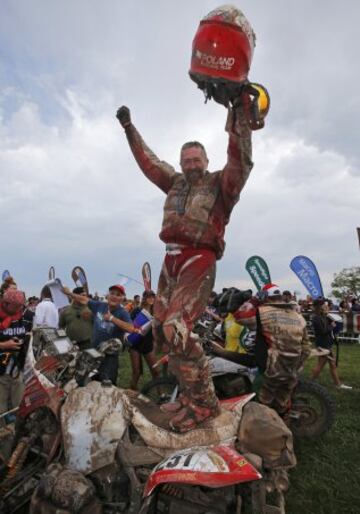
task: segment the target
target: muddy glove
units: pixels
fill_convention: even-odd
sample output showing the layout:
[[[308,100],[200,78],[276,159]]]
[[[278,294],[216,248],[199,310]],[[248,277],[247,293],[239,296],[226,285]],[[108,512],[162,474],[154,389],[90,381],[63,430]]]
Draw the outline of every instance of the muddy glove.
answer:
[[[248,125],[251,130],[257,130],[264,127],[264,121],[270,106],[270,98],[268,93],[264,86],[256,83],[246,83],[243,87],[240,95],[233,100],[233,108],[241,107]]]
[[[131,123],[131,116],[129,108],[126,106],[121,106],[117,111],[116,116],[120,123],[123,128],[124,128],[128,127]]]

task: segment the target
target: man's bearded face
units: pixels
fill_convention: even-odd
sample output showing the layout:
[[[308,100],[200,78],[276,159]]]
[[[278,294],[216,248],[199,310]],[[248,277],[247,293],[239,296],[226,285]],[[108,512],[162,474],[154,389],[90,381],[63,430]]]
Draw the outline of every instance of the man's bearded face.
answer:
[[[195,182],[202,177],[208,165],[208,160],[202,148],[194,146],[194,147],[185,148],[181,154],[181,158],[180,162],[181,168],[188,182]]]

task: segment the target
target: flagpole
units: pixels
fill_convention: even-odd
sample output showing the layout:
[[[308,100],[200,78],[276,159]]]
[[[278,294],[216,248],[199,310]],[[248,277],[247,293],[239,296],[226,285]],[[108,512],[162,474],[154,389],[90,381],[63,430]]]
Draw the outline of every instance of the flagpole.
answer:
[[[123,277],[124,277],[141,285],[142,286],[144,286],[144,284],[136,279],[133,278],[124,274],[119,273],[116,275]]]

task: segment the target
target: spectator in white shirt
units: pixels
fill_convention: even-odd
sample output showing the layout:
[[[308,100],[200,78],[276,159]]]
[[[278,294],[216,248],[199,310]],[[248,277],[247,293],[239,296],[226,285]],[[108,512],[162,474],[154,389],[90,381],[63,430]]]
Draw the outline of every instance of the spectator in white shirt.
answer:
[[[44,326],[52,328],[58,328],[59,319],[59,315],[58,310],[54,304],[52,300],[51,292],[49,286],[44,286],[44,287],[41,293],[41,301],[36,307],[34,319],[34,327]]]

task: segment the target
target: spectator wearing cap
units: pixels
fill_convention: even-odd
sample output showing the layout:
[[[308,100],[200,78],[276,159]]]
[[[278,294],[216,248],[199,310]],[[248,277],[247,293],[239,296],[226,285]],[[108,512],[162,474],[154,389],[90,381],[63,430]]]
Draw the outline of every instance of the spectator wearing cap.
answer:
[[[286,415],[290,406],[291,395],[298,381],[299,370],[311,352],[311,347],[306,328],[306,323],[303,317],[292,308],[291,304],[284,301],[280,288],[275,284],[267,284],[261,289],[259,305],[253,309],[244,311],[240,308],[235,314],[236,319],[251,330],[256,329],[255,356],[257,364],[262,373],[262,381],[258,396],[260,402],[274,409],[281,415]]]
[[[21,373],[25,361],[26,349],[24,342],[26,332],[28,332],[32,325],[23,318],[23,308],[25,301],[25,297],[24,292],[10,288],[4,294],[0,301],[0,414],[9,410],[17,406],[20,402],[23,391],[23,383]]]
[[[130,388],[136,390],[139,379],[142,373],[142,357],[144,358],[154,379],[159,375],[157,368],[153,368],[156,361],[154,349],[152,329],[150,329],[145,335],[141,336],[141,341],[133,345],[130,351],[131,364],[132,368],[132,375]],[[143,292],[141,304],[131,312],[131,317],[136,322],[137,315],[141,312],[151,321],[153,314],[153,308],[156,296],[155,292],[151,290],[147,290]]]
[[[122,340],[125,332],[140,332],[133,325],[129,313],[122,307],[122,303],[125,297],[125,288],[121,285],[113,285],[109,287],[109,293],[105,302],[93,300],[81,295],[72,292],[66,287],[63,289],[64,293],[74,300],[83,305],[87,305],[92,313],[94,318],[92,337],[92,344],[96,349],[101,343],[110,339],[117,338]],[[99,369],[99,380],[109,379],[116,386],[118,371],[118,353],[109,355],[106,355]]]
[[[48,286],[44,286],[41,292],[41,300],[36,307],[35,311],[35,315],[33,321],[34,327],[41,327],[58,328],[59,319],[59,315],[58,310],[52,300],[51,290]]]
[[[80,302],[74,297],[70,305],[63,309],[60,315],[59,322],[59,327],[65,329],[67,336],[79,346],[80,350],[91,348],[92,346],[93,315],[89,307]],[[83,287],[77,287],[72,290],[73,294],[87,298],[87,295]]]

